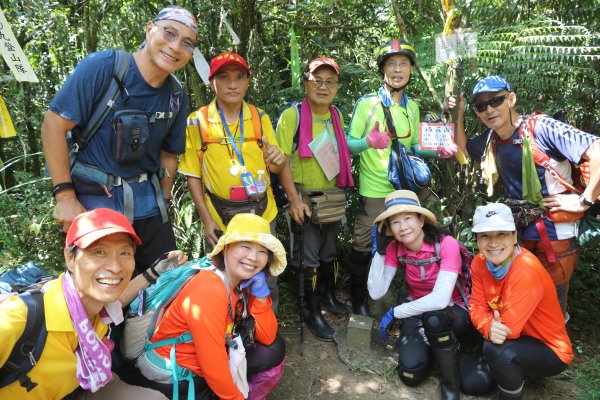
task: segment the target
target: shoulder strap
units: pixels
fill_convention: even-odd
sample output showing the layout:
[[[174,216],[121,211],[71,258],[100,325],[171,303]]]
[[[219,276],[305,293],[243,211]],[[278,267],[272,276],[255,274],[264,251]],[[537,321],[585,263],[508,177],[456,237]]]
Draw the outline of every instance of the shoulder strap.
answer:
[[[262,140],[263,131],[262,126],[262,118],[265,114],[265,112],[259,112],[257,108],[253,104],[248,104],[251,112],[251,117],[254,134],[254,140],[256,140],[258,145],[262,150],[263,146],[264,148]],[[252,140],[250,137],[244,140]],[[265,149],[263,152],[267,150]],[[239,122],[242,123],[242,121]]]
[[[171,92],[169,101],[170,105],[170,111],[173,110],[172,116],[168,119],[167,126],[167,132],[170,130],[178,115],[181,107],[183,88],[181,83],[175,75],[171,74],[169,76],[170,78]],[[174,107],[172,103],[174,100],[178,105]]]
[[[365,126],[362,137],[365,137],[367,133],[366,131],[370,125],[371,122],[374,115],[375,111],[377,107],[381,102],[379,99],[378,95],[376,101],[371,108],[369,112]]]
[[[300,123],[301,107],[301,103],[296,103],[291,106],[295,109],[296,115],[296,127],[292,144],[292,153],[293,153],[298,150],[299,141]]]
[[[47,333],[45,321],[43,291],[39,289],[36,289],[19,294],[19,298],[24,302],[27,307],[27,319],[24,331],[14,346],[12,351],[9,357],[5,363],[0,369],[0,388],[18,380],[21,386],[25,388],[28,392],[37,386],[37,383],[31,381],[27,374],[35,365],[39,359],[43,350],[47,337]]]
[[[108,82],[105,86],[101,99],[94,107],[91,118],[85,127],[78,133],[77,137],[76,148],[73,149],[75,153],[84,148],[103,122],[112,107],[118,96],[122,87],[124,90],[124,81],[128,71],[131,57],[129,53],[123,50],[115,50],[115,60],[113,66],[113,70]]]
[[[535,164],[540,166],[547,170],[553,178],[572,192],[579,194],[581,192],[562,177],[557,170],[550,165],[550,157],[540,149],[535,140],[535,126],[540,116],[544,116],[544,114],[534,111],[527,119],[523,124],[519,132],[520,140],[523,136],[523,130],[529,137]],[[521,148],[523,145],[521,141]]]

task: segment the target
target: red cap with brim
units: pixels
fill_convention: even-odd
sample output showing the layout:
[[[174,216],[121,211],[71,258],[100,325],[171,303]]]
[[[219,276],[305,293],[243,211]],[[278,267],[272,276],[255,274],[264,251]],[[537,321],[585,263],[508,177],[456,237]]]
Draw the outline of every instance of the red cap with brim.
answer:
[[[142,242],[135,232],[133,227],[127,218],[122,214],[113,210],[104,208],[100,208],[80,214],[76,217],[68,230],[65,243],[67,247],[74,245],[80,248],[84,249],[100,239],[116,233],[125,233],[130,235],[136,245],[140,245]]]
[[[232,52],[226,52],[213,58],[211,61],[208,79],[211,80],[214,75],[222,68],[228,65],[234,65],[247,72],[250,77],[251,73],[247,63],[245,59],[237,54]]]
[[[339,75],[339,67],[337,63],[332,59],[327,57],[320,57],[312,60],[308,65],[306,71],[310,73],[314,73],[318,68],[324,66],[328,66],[331,68]]]

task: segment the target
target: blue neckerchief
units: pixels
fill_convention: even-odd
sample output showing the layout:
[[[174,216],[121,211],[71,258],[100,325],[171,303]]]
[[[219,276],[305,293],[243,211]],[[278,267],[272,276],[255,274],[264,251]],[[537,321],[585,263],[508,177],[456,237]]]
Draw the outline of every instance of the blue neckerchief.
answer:
[[[388,93],[385,89],[385,85],[381,87],[380,87],[377,93],[383,105],[387,107],[390,107],[395,104],[392,100]],[[401,96],[400,100],[399,105],[405,108],[407,108],[409,99],[405,91],[404,91]]]
[[[238,124],[239,122],[240,140],[240,146],[238,150],[235,139],[232,135],[228,127],[227,122],[218,103],[217,104],[217,109],[221,119],[224,130],[226,133],[234,151],[239,161],[241,166],[244,167],[244,163],[243,158],[241,151],[244,139],[243,113],[241,108],[239,118]]]
[[[517,243],[514,250],[512,255],[499,265],[495,265],[486,259],[486,264],[488,269],[495,279],[499,280],[505,277],[508,272],[511,265],[514,259],[520,252],[520,247]]]

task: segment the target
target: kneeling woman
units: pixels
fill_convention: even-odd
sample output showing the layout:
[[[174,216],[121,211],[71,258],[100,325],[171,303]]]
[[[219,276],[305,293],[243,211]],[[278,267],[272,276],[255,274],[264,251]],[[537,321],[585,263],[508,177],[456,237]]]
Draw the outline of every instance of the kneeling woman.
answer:
[[[561,373],[573,359],[572,346],[566,330],[564,319],[552,279],[535,255],[518,245],[514,221],[510,208],[503,204],[494,203],[476,208],[473,220],[473,231],[476,235],[480,253],[474,257],[472,265],[472,295],[470,305],[470,314],[474,327],[484,336],[483,355],[490,368],[500,391],[500,399],[522,399],[524,375],[535,377],[547,377]],[[473,372],[487,370],[469,363],[474,366]]]
[[[415,386],[427,378],[432,353],[440,368],[442,376],[441,394],[443,399],[458,399],[460,395],[459,365],[457,352],[459,343],[457,338],[466,332],[470,324],[469,316],[462,296],[456,285],[462,262],[459,244],[455,239],[435,225],[437,221],[433,213],[421,206],[415,193],[399,189],[385,198],[385,211],[374,220],[381,225],[377,229],[386,229],[387,234],[395,239],[387,246],[382,277],[376,282],[369,278],[369,293],[373,299],[381,298],[387,291],[399,266],[404,269],[408,291],[407,302],[391,308],[380,322],[380,334],[387,339],[387,328],[394,318],[402,321],[399,342],[399,377],[407,386]]]
[[[247,374],[251,398],[264,398],[275,386],[283,374],[283,362],[285,354],[284,340],[277,334],[278,324],[271,306],[271,300],[263,269],[272,276],[280,274],[286,267],[285,251],[281,243],[271,234],[268,220],[253,214],[238,214],[229,223],[226,231],[209,256],[218,271],[206,270],[199,273],[190,280],[167,309],[151,341],[155,343],[168,338],[177,337],[189,331],[193,341],[175,345],[175,354],[178,366],[186,368],[194,374],[194,398],[205,399],[219,398],[241,400],[247,397],[245,382],[238,379],[244,371],[230,369],[231,352],[235,351],[232,344],[232,334],[241,330],[241,326],[254,320],[254,344],[249,346],[246,341]],[[156,353],[168,361],[170,357],[171,345],[156,348]],[[152,379],[152,366],[140,364],[142,357],[137,363],[146,378]],[[171,397],[173,385],[151,385]],[[180,384],[179,395],[188,390]],[[245,309],[251,318],[243,318]],[[263,394],[252,393],[254,387]],[[256,379],[261,380],[260,384],[254,385]]]

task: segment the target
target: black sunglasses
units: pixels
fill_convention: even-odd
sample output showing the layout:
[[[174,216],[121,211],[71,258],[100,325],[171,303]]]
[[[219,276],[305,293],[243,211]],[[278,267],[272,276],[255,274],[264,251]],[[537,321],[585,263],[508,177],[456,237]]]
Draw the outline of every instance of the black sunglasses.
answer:
[[[503,104],[506,98],[510,93],[506,93],[508,94],[493,97],[487,101],[479,102],[473,104],[473,108],[478,112],[480,113],[486,111],[489,105],[490,107],[496,108]]]

